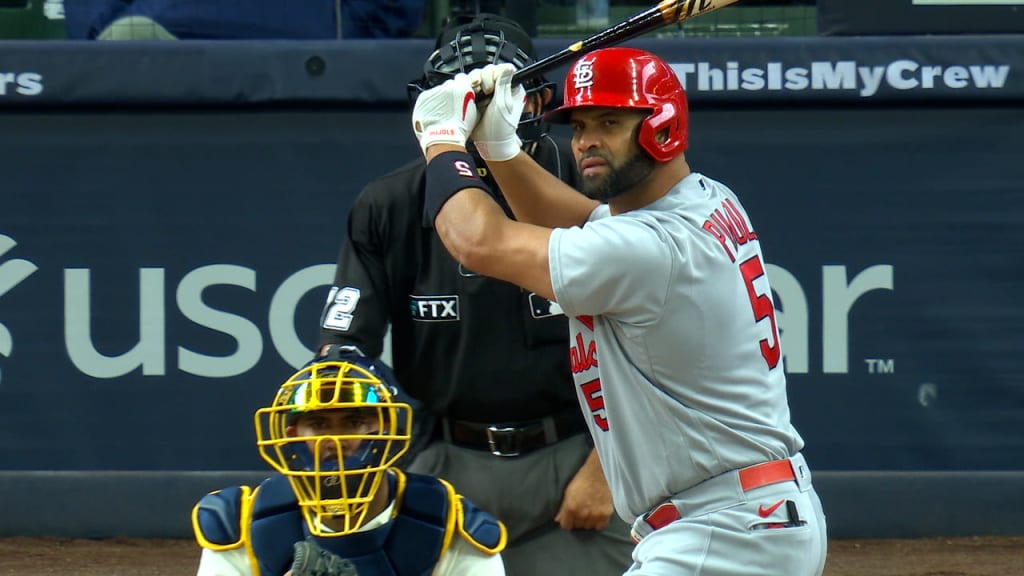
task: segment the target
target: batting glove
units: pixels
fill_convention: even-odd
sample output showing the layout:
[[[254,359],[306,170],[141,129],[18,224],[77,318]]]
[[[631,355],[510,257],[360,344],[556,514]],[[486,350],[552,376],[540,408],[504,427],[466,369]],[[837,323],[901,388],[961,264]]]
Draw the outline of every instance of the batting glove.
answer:
[[[487,161],[504,161],[515,157],[522,148],[522,142],[516,131],[524,109],[527,96],[525,88],[521,84],[512,88],[512,77],[516,69],[512,64],[506,63],[499,65],[490,65],[471,71],[470,76],[471,84],[477,85],[479,93],[492,96],[472,134],[472,138],[481,157]]]
[[[466,74],[460,73],[443,83],[420,94],[415,103],[413,113],[413,130],[425,155],[428,147],[434,144],[444,143],[465,146],[468,136],[476,124],[478,117],[478,113],[475,102],[475,94],[469,78]]]

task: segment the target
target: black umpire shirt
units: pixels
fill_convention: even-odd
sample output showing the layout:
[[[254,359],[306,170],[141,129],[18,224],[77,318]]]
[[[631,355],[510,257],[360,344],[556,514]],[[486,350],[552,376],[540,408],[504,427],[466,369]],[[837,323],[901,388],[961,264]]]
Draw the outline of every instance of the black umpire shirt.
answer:
[[[568,322],[556,304],[507,282],[485,277],[464,268],[451,257],[423,213],[425,163],[421,158],[369,183],[356,199],[349,214],[347,234],[340,251],[333,288],[322,315],[320,343],[354,344],[371,357],[379,357],[389,322],[392,328],[393,369],[400,385],[436,416],[481,423],[520,422],[569,412],[580,413],[568,364]],[[545,136],[535,144],[534,160],[577,189],[580,177],[568,146]],[[494,191],[498,188],[478,158],[481,174]],[[497,202],[512,216],[505,200],[495,191]]]

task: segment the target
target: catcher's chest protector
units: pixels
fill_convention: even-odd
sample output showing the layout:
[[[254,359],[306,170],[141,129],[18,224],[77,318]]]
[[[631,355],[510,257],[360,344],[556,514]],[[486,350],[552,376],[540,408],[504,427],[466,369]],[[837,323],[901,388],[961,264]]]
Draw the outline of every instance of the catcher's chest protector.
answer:
[[[387,477],[392,494],[396,494],[400,505],[395,519],[376,529],[335,538],[313,537],[322,548],[354,563],[359,573],[386,576],[427,576],[432,573],[444,549],[444,542],[459,534],[449,535],[463,522],[449,522],[449,515],[460,511],[445,486],[433,477],[405,474],[404,489],[399,495],[395,474]],[[261,576],[279,576],[291,567],[293,543],[310,537],[289,483],[283,476],[274,476],[261,484],[255,495],[252,510],[250,539],[252,552],[258,560]],[[496,548],[501,540],[497,522],[488,516],[490,522],[467,522],[465,526],[478,525],[468,536],[484,548]],[[481,513],[474,510],[474,516]]]

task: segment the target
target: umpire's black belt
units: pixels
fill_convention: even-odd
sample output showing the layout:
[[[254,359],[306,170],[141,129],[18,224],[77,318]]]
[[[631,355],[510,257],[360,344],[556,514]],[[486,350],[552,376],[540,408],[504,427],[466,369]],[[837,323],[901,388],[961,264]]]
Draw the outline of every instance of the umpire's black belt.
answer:
[[[507,457],[518,456],[548,446],[585,431],[585,425],[579,412],[572,412],[531,421],[499,424],[487,424],[445,419],[441,419],[438,426],[443,439],[453,445],[490,452],[492,455]]]

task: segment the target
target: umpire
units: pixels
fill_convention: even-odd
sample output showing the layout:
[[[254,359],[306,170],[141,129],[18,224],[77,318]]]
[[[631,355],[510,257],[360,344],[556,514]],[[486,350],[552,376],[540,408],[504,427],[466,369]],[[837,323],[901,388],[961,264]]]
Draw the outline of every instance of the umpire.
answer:
[[[425,444],[408,466],[408,471],[439,476],[453,483],[457,490],[505,523],[511,540],[503,555],[508,575],[517,576],[548,574],[599,576],[620,574],[630,565],[632,546],[628,526],[614,515],[610,493],[583,421],[569,367],[567,320],[556,304],[509,284],[460,267],[444,248],[423,212],[425,163],[420,158],[369,183],[354,202],[339,255],[334,282],[321,318],[321,349],[332,344],[354,344],[374,358],[381,355],[389,325],[392,333],[393,369],[401,386],[431,414],[430,424],[419,432]],[[456,74],[491,63],[511,62],[519,69],[537,59],[529,35],[515,22],[496,15],[482,14],[453,21],[439,35],[422,79],[410,85],[410,98]],[[553,96],[554,84],[538,79],[527,84],[528,102],[518,132],[527,151],[544,167],[575,188],[579,175],[567,145],[550,137],[540,116]],[[488,173],[480,170],[507,214],[511,212]]]

